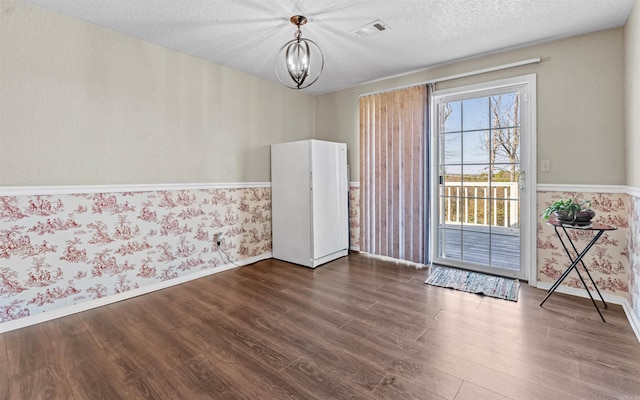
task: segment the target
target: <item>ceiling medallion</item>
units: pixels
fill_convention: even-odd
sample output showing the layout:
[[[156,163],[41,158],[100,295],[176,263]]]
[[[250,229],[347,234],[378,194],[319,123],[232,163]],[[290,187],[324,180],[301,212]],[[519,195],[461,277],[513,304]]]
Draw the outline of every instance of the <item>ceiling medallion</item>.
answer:
[[[284,44],[277,55],[275,66],[276,75],[279,81],[284,85],[292,89],[304,89],[316,82],[324,68],[324,56],[321,49],[314,41],[302,37],[301,26],[307,23],[307,18],[300,15],[295,15],[290,18],[290,22],[297,26],[294,39]]]

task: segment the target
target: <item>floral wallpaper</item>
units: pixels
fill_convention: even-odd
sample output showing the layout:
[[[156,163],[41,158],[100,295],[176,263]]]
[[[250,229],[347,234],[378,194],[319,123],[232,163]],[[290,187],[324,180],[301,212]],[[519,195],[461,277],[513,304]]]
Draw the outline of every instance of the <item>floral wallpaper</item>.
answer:
[[[350,249],[357,251],[360,251],[360,240],[361,236],[360,225],[360,187],[358,183],[351,183],[349,190],[349,219]]]
[[[640,197],[634,196],[630,196],[629,223],[629,246],[628,250],[629,256],[629,269],[628,273],[629,291],[630,303],[637,319],[640,320]]]
[[[271,252],[271,190],[267,187],[226,188],[48,195],[0,196],[0,323],[116,294],[201,271],[229,264],[223,252],[219,252],[213,242],[213,232],[223,232],[221,248],[234,261],[263,256],[269,257]],[[618,230],[606,233],[584,259],[602,292],[629,298],[634,311],[640,320],[640,198],[623,194],[559,192],[538,192],[538,215],[553,200],[570,197],[591,200],[597,221],[618,226]],[[569,261],[552,228],[539,219],[537,229],[538,280],[551,283],[564,271]],[[356,250],[360,248],[360,186],[352,182],[349,192],[350,248]],[[572,230],[571,234],[579,249],[587,243],[592,232]],[[572,274],[565,281],[565,285],[578,288],[582,287],[577,275]]]
[[[232,262],[271,253],[271,192],[269,187],[210,189],[51,195],[0,196],[0,323],[99,298],[124,292],[158,282],[170,280],[201,270],[215,268],[229,263],[224,252]],[[215,232],[222,232],[221,253],[212,241]]]
[[[560,192],[538,192],[538,215],[553,201],[570,198],[591,200],[591,207],[596,213],[594,221],[617,226],[618,230],[606,232],[583,259],[593,278],[601,292],[628,298],[629,290],[628,268],[629,262],[629,234],[628,207],[629,195],[623,194]],[[553,227],[539,219],[537,229],[537,249],[538,281],[552,283],[564,272],[570,261],[556,235]],[[586,230],[568,229],[567,231],[580,252],[589,242],[596,232]],[[582,284],[576,273],[572,272],[564,281],[563,285],[575,288],[583,288]]]

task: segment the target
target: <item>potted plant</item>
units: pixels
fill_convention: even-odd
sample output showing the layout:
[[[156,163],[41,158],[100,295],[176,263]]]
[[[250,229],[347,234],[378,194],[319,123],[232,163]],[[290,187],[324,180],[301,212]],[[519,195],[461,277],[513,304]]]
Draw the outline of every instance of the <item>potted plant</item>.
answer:
[[[541,216],[545,221],[553,215],[557,221],[564,223],[577,224],[588,224],[595,215],[595,212],[589,208],[591,205],[591,200],[584,200],[578,201],[570,198],[566,200],[559,200],[552,203],[544,210]]]

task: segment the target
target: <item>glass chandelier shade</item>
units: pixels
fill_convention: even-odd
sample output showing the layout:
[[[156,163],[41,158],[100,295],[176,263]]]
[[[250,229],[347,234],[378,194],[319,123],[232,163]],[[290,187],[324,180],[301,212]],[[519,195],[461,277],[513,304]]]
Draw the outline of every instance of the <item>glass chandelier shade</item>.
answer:
[[[313,41],[302,37],[300,26],[305,24],[308,20],[303,16],[292,16],[290,20],[297,28],[294,39],[286,43],[280,50],[276,59],[275,71],[278,79],[283,85],[293,89],[303,89],[315,83],[319,77],[324,67],[324,57],[322,52],[318,45]]]

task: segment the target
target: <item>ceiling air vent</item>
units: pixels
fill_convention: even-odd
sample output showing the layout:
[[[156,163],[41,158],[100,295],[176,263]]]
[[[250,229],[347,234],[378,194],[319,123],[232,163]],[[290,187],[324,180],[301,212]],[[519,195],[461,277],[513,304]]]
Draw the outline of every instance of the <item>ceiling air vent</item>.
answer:
[[[391,29],[387,24],[380,20],[376,20],[359,27],[351,30],[348,32],[352,33],[358,37],[362,38],[367,37],[380,32]]]

